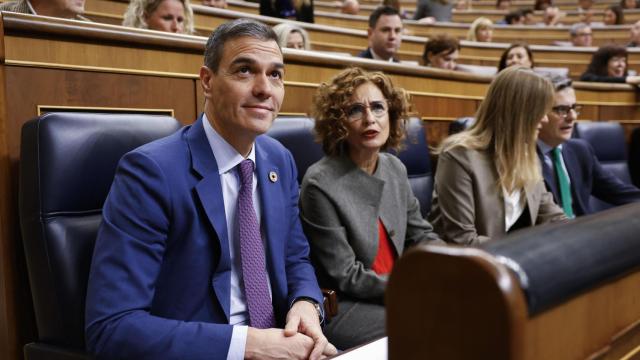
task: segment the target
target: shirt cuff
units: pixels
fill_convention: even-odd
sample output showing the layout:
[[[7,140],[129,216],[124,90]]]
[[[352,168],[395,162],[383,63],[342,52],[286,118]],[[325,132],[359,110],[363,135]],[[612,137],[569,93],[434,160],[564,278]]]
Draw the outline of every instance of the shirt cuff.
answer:
[[[243,326],[237,325],[233,327],[231,340],[227,356],[227,360],[243,360],[245,351],[248,330],[248,326]]]

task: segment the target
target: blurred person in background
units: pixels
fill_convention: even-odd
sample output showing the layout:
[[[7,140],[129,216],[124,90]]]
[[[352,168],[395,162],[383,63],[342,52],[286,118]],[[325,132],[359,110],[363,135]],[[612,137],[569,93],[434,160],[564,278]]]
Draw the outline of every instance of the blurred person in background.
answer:
[[[470,41],[485,42],[491,42],[492,38],[493,28],[493,22],[489,19],[484,17],[480,17],[473,21],[471,25],[467,34],[466,40]]]
[[[193,23],[193,12],[188,0],[131,0],[124,16],[123,25],[136,28],[155,30],[160,31],[177,33],[192,34],[194,30]]]
[[[281,23],[273,27],[273,29],[276,34],[278,38],[278,43],[281,48],[290,48],[302,50],[310,50],[310,45],[308,33],[302,28],[290,23]]]

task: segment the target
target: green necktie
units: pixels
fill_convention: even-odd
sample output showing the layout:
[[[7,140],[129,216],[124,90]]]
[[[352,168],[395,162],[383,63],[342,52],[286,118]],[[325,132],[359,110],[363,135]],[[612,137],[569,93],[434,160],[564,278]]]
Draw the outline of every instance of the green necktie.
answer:
[[[554,167],[560,191],[560,195],[562,207],[567,217],[572,218],[575,216],[573,212],[572,205],[572,199],[570,186],[568,176],[562,164],[561,155],[561,148],[555,147],[552,151]]]

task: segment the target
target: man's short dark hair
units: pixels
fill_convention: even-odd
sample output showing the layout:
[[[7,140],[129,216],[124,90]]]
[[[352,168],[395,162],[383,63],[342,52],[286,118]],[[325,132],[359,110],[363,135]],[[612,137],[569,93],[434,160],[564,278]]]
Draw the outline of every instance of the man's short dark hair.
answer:
[[[375,29],[377,23],[380,17],[384,15],[387,16],[391,16],[395,15],[400,16],[399,12],[396,9],[389,6],[381,6],[379,7],[378,7],[370,14],[369,19],[368,25],[370,29]]]
[[[277,36],[271,27],[257,21],[243,18],[234,20],[220,25],[210,36],[206,44],[204,55],[204,64],[216,74],[223,55],[224,44],[228,41],[242,37],[249,37],[260,40],[267,41],[271,40],[278,44]]]
[[[567,88],[571,88],[572,86],[572,80],[566,76],[554,74],[545,74],[544,77],[548,79],[552,84],[556,93]]]
[[[461,48],[458,39],[455,38],[446,34],[440,34],[435,36],[428,41],[425,46],[424,52],[422,57],[425,65],[429,65],[428,53],[432,53],[433,55],[445,52],[444,55],[448,55]]]
[[[522,12],[522,10],[514,10],[505,15],[505,19],[506,23],[510,25],[517,21],[524,16]]]

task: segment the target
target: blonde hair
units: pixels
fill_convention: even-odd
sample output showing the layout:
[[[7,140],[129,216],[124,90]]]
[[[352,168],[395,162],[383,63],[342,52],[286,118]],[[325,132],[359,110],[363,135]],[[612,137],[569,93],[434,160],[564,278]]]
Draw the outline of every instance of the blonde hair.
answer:
[[[489,19],[485,17],[480,17],[476,19],[475,19],[470,26],[470,27],[467,34],[466,40],[471,41],[477,41],[477,35],[476,35],[478,30],[488,28],[493,28],[493,22]]]
[[[145,19],[157,9],[163,1],[169,1],[167,0],[131,0],[131,1],[124,15],[123,26],[145,29],[149,29]],[[184,34],[193,34],[194,32],[193,11],[188,0],[178,0],[183,4],[185,17],[184,20]]]
[[[296,25],[291,24],[287,23],[281,23],[273,27],[273,29],[276,34],[278,38],[278,43],[281,48],[286,48],[288,38],[291,33],[298,33],[302,36],[305,50],[310,50],[310,45],[309,36],[306,30]]]
[[[467,130],[446,138],[435,151],[440,154],[456,147],[488,151],[493,157],[499,177],[498,184],[509,192],[520,189],[541,179],[536,149],[537,129],[542,118],[550,111],[553,104],[554,90],[550,81],[536,74],[529,68],[514,66],[503,70],[492,82],[483,101],[475,115],[476,119],[473,125]]]

